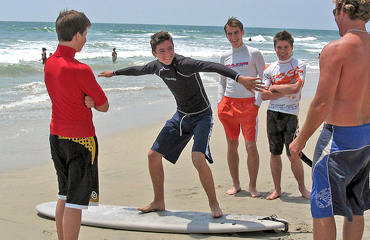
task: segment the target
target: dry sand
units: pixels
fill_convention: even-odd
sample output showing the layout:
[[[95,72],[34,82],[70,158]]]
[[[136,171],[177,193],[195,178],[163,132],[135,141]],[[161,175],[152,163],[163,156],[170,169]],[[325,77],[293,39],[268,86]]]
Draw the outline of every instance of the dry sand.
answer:
[[[268,216],[274,214],[289,221],[291,230],[287,233],[261,232],[225,234],[177,234],[116,230],[81,226],[80,239],[159,239],[232,239],[237,238],[260,239],[312,239],[312,222],[310,211],[309,200],[302,198],[297,188],[297,184],[290,169],[289,159],[283,154],[282,190],[284,194],[278,199],[269,201],[264,198],[273,190],[272,178],[270,173],[268,144],[266,134],[266,102],[260,108],[259,123],[258,149],[260,156],[260,167],[257,186],[259,191],[264,195],[260,198],[252,198],[248,192],[244,190],[231,197],[225,193],[231,187],[231,181],[226,160],[226,143],[223,127],[214,113],[215,123],[211,143],[211,150],[215,163],[211,165],[213,173],[219,203],[225,214],[250,214]],[[118,133],[110,136],[99,138],[100,196],[100,203],[127,206],[145,206],[152,201],[153,193],[147,165],[147,151],[163,125],[152,126]],[[1,194],[0,207],[0,239],[57,239],[55,221],[38,216],[35,207],[41,202],[56,201],[57,191],[56,177],[52,162],[51,163],[25,168],[15,169],[0,173],[0,189]],[[199,181],[197,173],[190,160],[190,146],[184,150],[176,166],[164,161],[165,173],[165,190],[166,208],[171,209],[176,209],[209,212],[206,195]],[[249,180],[246,164],[246,154],[242,139],[240,149],[242,187],[247,190]],[[316,132],[307,145],[304,151],[311,159],[318,133]],[[300,126],[304,122],[310,99],[303,99],[301,103]],[[311,190],[311,168],[304,164],[306,186]],[[367,212],[365,216],[366,227],[363,239],[370,239],[370,216]],[[338,231],[341,237],[341,224],[339,224]],[[338,217],[338,224],[342,217]]]

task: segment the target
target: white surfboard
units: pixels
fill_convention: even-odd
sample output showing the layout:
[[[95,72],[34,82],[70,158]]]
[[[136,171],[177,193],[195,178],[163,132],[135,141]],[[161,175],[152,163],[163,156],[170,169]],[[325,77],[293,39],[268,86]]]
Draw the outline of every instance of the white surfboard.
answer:
[[[92,206],[87,210],[83,210],[82,217],[82,224],[85,225],[110,228],[115,229],[132,230],[156,232],[185,233],[230,233],[243,232],[273,230],[278,231],[288,231],[288,221],[274,217],[266,217],[251,215],[235,215],[225,214],[220,218],[213,218],[210,213],[176,210],[168,210],[155,212],[143,213],[134,207],[121,206],[100,204],[99,206]],[[36,208],[39,213],[50,218],[55,218],[55,214],[56,202],[47,202],[38,205]]]

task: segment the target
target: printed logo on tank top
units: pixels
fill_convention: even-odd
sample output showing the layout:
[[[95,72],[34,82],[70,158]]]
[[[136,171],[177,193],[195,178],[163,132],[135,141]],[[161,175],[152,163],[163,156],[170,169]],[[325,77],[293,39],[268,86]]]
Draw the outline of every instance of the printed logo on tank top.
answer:
[[[176,78],[165,77],[165,80],[172,81],[176,81]]]
[[[226,66],[230,68],[239,67],[247,65],[249,65],[249,62],[242,62],[238,63],[228,64]]]
[[[271,76],[272,84],[278,84],[276,85],[285,84],[294,83],[297,81],[302,81],[299,76],[299,73],[303,73],[303,71],[297,67],[297,69],[292,69],[288,71],[285,74],[284,72],[274,76]]]

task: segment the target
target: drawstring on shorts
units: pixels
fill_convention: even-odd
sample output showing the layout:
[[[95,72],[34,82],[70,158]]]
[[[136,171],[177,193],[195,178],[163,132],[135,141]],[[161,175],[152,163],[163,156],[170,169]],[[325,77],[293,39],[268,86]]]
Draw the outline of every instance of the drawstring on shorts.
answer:
[[[190,115],[186,114],[181,118],[180,123],[180,136],[182,136],[182,123],[185,117],[190,117]]]

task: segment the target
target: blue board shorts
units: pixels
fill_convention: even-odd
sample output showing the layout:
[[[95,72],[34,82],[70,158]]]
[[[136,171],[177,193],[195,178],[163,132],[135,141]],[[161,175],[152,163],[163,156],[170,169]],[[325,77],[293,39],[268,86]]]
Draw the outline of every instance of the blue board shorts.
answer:
[[[311,197],[311,213],[314,218],[323,218],[338,215],[347,217],[349,221],[353,221],[353,215],[363,215],[364,211],[370,209],[369,171],[370,169],[370,124],[352,127],[341,127],[325,124],[316,146],[313,164],[312,175],[313,181]]]
[[[210,151],[209,142],[212,130],[213,124],[212,110],[210,108],[201,113],[192,115],[187,115],[177,111],[170,120],[168,120],[155,141],[151,149],[152,150],[162,154],[165,159],[174,164],[176,163],[181,153],[192,137],[194,137],[194,143],[192,149],[193,153],[195,151],[204,153],[207,160],[211,163],[213,163]]]

